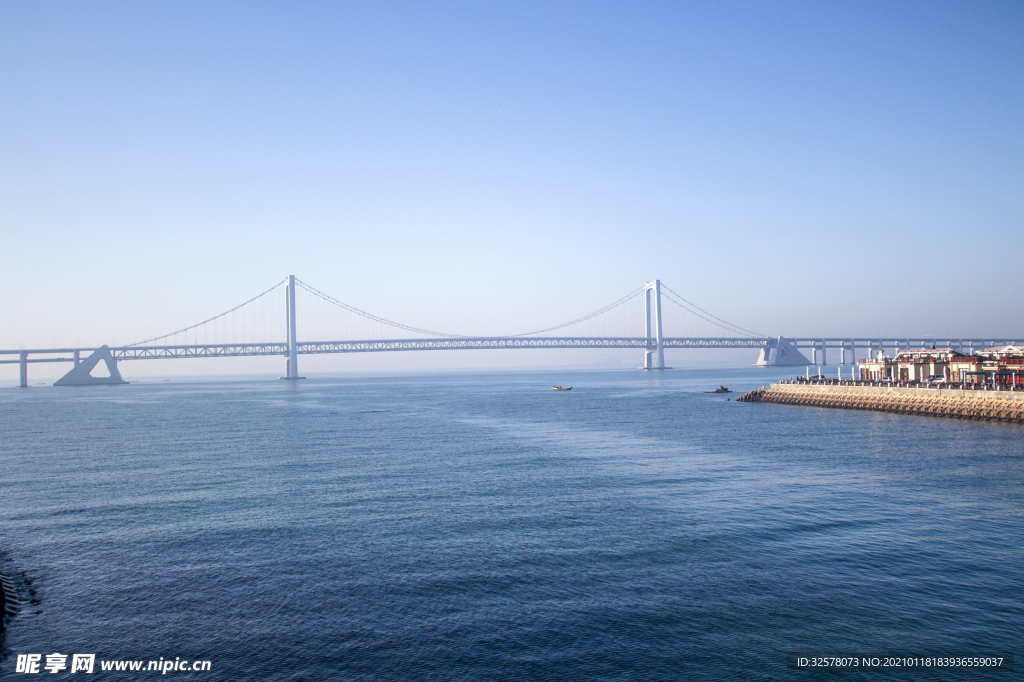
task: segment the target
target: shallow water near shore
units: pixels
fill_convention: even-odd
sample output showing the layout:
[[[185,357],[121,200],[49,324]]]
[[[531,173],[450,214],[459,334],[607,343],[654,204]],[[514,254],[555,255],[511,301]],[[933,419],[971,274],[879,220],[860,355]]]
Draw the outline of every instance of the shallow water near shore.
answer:
[[[95,653],[98,659],[209,659],[212,671],[173,676],[216,680],[720,680],[819,679],[816,674],[786,668],[786,654],[1010,654],[1024,639],[1024,427],[864,412],[734,402],[744,392],[794,371],[730,370],[527,372],[315,377],[302,381],[153,383],[124,386],[0,391],[0,549],[7,557],[0,570],[29,576],[38,599],[9,622],[0,679],[27,679],[14,671],[17,653]],[[1018,673],[932,671],[926,679],[1010,679]],[[845,679],[879,679],[890,673],[842,673]],[[737,391],[730,395],[706,394],[721,382]],[[96,678],[121,679],[97,669]]]

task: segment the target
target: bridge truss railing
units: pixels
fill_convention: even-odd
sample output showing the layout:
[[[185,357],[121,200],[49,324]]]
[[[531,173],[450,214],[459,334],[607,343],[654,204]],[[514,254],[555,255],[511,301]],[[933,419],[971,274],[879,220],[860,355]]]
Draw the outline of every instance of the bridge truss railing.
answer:
[[[496,349],[561,348],[656,349],[656,341],[641,337],[461,337],[449,338],[319,341],[297,342],[296,354],[322,354],[401,351]],[[289,354],[288,343],[268,343],[264,344],[225,344],[110,347],[114,360],[162,359],[212,357],[261,356],[284,356]],[[724,337],[717,338],[695,337],[691,338],[663,338],[662,343],[664,348],[733,348],[760,349],[771,343],[772,339],[760,339]]]
[[[819,337],[790,338],[786,337],[785,342],[799,349],[809,351],[806,355],[807,364],[816,365],[828,365],[828,350],[839,351],[839,365],[855,364],[859,358],[873,357],[879,350],[892,356],[901,351],[933,347],[938,348],[951,348],[959,352],[967,354],[987,348],[1009,345],[1017,345],[1019,340],[1003,337],[973,338],[951,337]],[[865,353],[858,357],[858,352]]]
[[[447,338],[317,341],[297,342],[296,349],[297,354],[321,354],[394,351],[538,348],[561,348],[656,349],[657,341],[644,337],[459,337]],[[874,337],[836,338],[788,338],[784,340],[802,349],[874,349],[894,352],[932,346],[968,351],[994,346],[1019,344],[1019,339],[1003,338],[916,338]],[[108,347],[115,360],[258,356],[287,356],[289,351],[287,342],[238,344],[199,344]],[[778,341],[773,338],[726,337],[667,337],[662,339],[663,348],[694,349],[734,348],[757,349],[774,347]],[[53,356],[94,352],[101,347],[68,347],[0,350],[0,356],[18,356],[11,359],[0,359],[0,364],[19,364],[23,355],[28,363],[57,362],[75,362],[78,358]]]
[[[644,337],[443,337],[442,338],[315,341],[296,342],[296,353],[300,355],[398,351],[542,348],[641,349],[656,352],[658,340]],[[840,357],[840,364],[850,364],[856,360],[855,352],[882,350],[893,352],[930,346],[947,347],[965,351],[1015,343],[1013,339],[995,338],[953,338],[949,339],[923,338],[857,338],[828,337],[824,338],[787,338],[783,340],[799,348],[814,350],[808,364],[828,364],[825,349],[849,351]],[[113,347],[111,351],[116,360],[179,358],[289,355],[288,343],[263,343],[259,344],[228,344]],[[666,337],[661,340],[663,348],[688,349],[762,349],[775,347],[778,341],[774,338],[730,337]]]

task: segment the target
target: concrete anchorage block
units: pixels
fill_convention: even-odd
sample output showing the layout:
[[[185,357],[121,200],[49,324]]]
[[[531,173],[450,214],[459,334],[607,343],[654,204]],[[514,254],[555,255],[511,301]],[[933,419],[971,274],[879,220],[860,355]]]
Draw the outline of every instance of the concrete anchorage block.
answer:
[[[55,386],[111,385],[130,383],[123,380],[120,374],[116,363],[108,346],[104,345],[95,351],[88,357],[80,362],[70,371],[53,384]],[[105,362],[110,376],[106,377],[95,377],[90,374],[101,360]]]
[[[764,367],[773,366],[804,366],[812,364],[791,342],[780,336],[772,347],[763,348],[755,365]]]

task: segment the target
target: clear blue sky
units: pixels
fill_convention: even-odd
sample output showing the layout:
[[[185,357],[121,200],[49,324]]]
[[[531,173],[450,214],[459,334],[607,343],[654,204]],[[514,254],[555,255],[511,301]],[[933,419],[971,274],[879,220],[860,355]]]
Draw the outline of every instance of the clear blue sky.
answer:
[[[0,231],[5,289],[0,305],[0,348],[126,342],[173,330],[235,305],[291,273],[348,303],[412,325],[483,334],[541,327],[588,313],[654,277],[724,318],[772,335],[1024,335],[1021,298],[1024,243],[1024,2],[824,2],[726,3],[212,3],[4,2],[0,7]]]

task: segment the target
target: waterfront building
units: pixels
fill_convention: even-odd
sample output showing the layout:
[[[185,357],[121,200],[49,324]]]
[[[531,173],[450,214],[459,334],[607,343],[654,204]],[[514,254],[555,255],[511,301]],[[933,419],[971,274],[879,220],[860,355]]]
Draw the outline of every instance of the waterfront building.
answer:
[[[860,378],[864,380],[922,381],[929,377],[940,376],[956,381],[953,377],[954,373],[975,370],[978,363],[978,358],[961,353],[951,348],[937,349],[933,348],[900,351],[895,357],[887,357],[880,352],[878,358],[860,361]]]
[[[910,382],[920,382],[930,377],[940,376],[953,383],[981,384],[1007,386],[1024,386],[1024,346],[1010,345],[985,349],[969,356],[951,348],[932,348],[900,351],[895,357],[884,356],[881,351],[876,358],[867,358],[859,362],[860,380],[873,381],[886,380]]]
[[[966,382],[971,382],[970,375],[976,375],[981,367],[981,362],[977,356],[967,355],[963,355],[952,360],[949,365],[949,380],[956,383]]]
[[[868,358],[860,360],[859,364],[859,378],[864,381],[878,381],[893,378],[895,364],[892,358],[883,355],[883,351],[879,351],[877,358]]]
[[[1024,386],[1024,346],[1016,345],[1008,345],[979,350],[980,366],[975,372],[975,376],[967,380],[976,383],[983,383],[1002,386]]]

